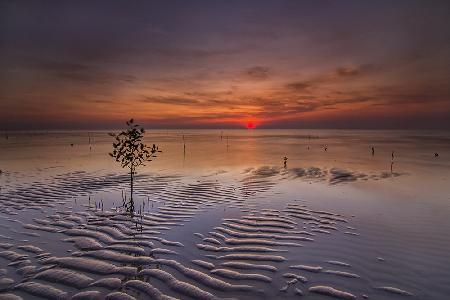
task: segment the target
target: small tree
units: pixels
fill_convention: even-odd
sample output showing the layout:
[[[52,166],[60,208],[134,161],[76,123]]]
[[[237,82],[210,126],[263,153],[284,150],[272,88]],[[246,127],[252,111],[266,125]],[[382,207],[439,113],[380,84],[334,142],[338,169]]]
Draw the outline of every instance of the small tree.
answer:
[[[111,133],[109,134],[115,138],[115,142],[113,142],[113,151],[108,154],[120,163],[122,168],[129,168],[131,193],[130,200],[124,204],[126,211],[132,214],[134,213],[134,202],[133,198],[134,178],[136,168],[143,165],[147,162],[152,161],[152,159],[156,157],[156,153],[159,152],[158,147],[154,144],[149,148],[143,141],[145,129],[134,123],[135,120],[131,119],[125,123],[129,128],[117,134]]]

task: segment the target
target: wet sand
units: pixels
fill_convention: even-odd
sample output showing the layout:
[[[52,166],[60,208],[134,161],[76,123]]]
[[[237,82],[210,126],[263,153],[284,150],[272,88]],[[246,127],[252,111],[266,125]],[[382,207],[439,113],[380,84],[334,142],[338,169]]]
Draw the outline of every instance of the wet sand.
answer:
[[[149,299],[217,299],[221,298],[260,299],[288,298],[327,299],[445,299],[449,293],[450,240],[448,236],[450,207],[449,188],[441,184],[448,179],[450,142],[439,136],[423,145],[424,137],[415,132],[390,139],[376,132],[370,135],[351,132],[317,132],[312,142],[308,135],[296,131],[232,133],[228,146],[212,131],[185,133],[186,153],[179,132],[154,132],[154,138],[165,151],[157,161],[137,174],[135,207],[141,212],[131,217],[120,209],[122,193],[128,193],[128,176],[105,157],[110,142],[104,132],[93,133],[93,150],[89,151],[82,131],[38,136],[22,133],[1,142],[2,162],[0,205],[0,299]],[[424,156],[429,145],[439,148],[440,161]],[[390,150],[396,148],[397,158],[395,170],[390,172]],[[371,154],[368,140],[379,143],[374,159]],[[215,152],[206,158],[202,150],[205,145]],[[285,155],[290,158],[284,168],[282,159]],[[326,154],[320,148],[323,143],[328,147]],[[351,143],[358,149],[343,147]]]

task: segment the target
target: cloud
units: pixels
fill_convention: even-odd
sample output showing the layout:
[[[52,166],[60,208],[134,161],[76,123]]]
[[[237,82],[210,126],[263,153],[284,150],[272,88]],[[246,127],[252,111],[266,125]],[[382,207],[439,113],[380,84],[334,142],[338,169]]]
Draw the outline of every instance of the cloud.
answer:
[[[91,64],[79,62],[58,61],[41,58],[29,58],[25,61],[28,65],[28,67],[43,74],[46,74],[59,80],[60,79],[71,81],[77,81],[82,83],[95,84],[102,84],[122,82],[125,83],[131,83],[137,80],[136,76],[107,71],[105,66]]]
[[[345,77],[358,75],[360,74],[360,70],[357,68],[342,67],[336,69],[336,75],[339,77]]]
[[[381,70],[381,66],[372,64],[361,64],[363,65],[355,66],[350,66],[338,67],[334,72],[337,78],[338,77],[351,77],[365,75]]]
[[[174,105],[198,105],[201,103],[198,100],[189,98],[171,97],[154,97],[148,96],[141,100],[142,102],[153,103],[169,104]]]
[[[270,70],[268,67],[260,66],[256,66],[247,69],[243,71],[245,77],[252,80],[265,80],[269,78],[270,74]]]
[[[287,88],[294,91],[304,91],[312,87],[313,85],[312,83],[303,81],[297,81],[295,82],[291,82],[287,84],[286,83],[286,88]]]
[[[414,110],[423,114],[450,111],[448,83],[448,3],[401,3],[394,5],[376,4],[350,4],[338,6],[261,2],[256,9],[254,4],[244,2],[215,4],[206,3],[171,5],[144,2],[133,6],[109,5],[59,2],[50,8],[35,3],[10,1],[0,4],[3,18],[0,33],[2,40],[0,47],[1,60],[0,79],[2,83],[0,117],[10,120],[13,112],[19,121],[30,112],[34,113],[37,127],[50,107],[58,119],[70,115],[72,119],[95,123],[101,118],[112,120],[121,113],[164,120],[164,124],[183,127],[188,121],[202,128],[205,122],[232,125],[248,117],[260,118],[262,124],[278,121],[296,120],[299,125],[306,119],[314,117],[331,128],[335,119],[358,127],[364,116],[390,114],[394,120]],[[103,113],[97,115],[85,108],[94,102]]]
[[[169,57],[172,59],[203,59],[207,58],[225,56],[238,54],[243,52],[246,49],[240,48],[216,49],[195,48],[179,47],[167,47],[163,48],[150,48],[149,52],[163,56]]]
[[[299,92],[310,91],[310,90],[320,88],[324,85],[328,85],[338,83],[345,83],[347,79],[352,79],[352,83],[356,79],[361,78],[364,76],[373,74],[382,68],[373,64],[363,64],[356,66],[344,66],[335,68],[333,71],[324,73],[312,78],[307,80],[303,80],[293,81],[286,84],[285,87],[290,90]]]
[[[57,72],[53,74],[55,77],[73,81],[77,81],[89,84],[114,84],[118,82],[129,83],[135,82],[137,79],[136,77],[131,75],[111,73],[102,71],[90,72],[78,72],[67,71],[63,72]]]

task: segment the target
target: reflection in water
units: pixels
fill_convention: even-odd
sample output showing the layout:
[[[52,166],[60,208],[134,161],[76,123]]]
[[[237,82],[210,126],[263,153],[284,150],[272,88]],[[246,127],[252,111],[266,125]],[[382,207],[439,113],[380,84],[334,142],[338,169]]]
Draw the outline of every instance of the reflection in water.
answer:
[[[136,177],[136,214],[132,217],[119,208],[128,192],[128,176],[107,157],[112,142],[104,132],[14,132],[0,142],[0,227],[0,295],[13,294],[27,300],[36,297],[65,299],[75,295],[80,299],[109,297],[162,298],[170,296],[183,299],[211,299],[215,298],[261,299],[294,298],[301,294],[306,299],[316,299],[318,294],[360,299],[363,294],[375,299],[403,299],[404,295],[412,295],[416,299],[444,299],[450,291],[442,278],[448,278],[450,259],[448,187],[450,139],[446,133],[354,131],[260,130],[223,132],[194,130],[189,132],[165,131],[149,131],[148,144],[160,144],[166,150],[154,164],[143,169]],[[432,152],[441,153],[438,160]]]

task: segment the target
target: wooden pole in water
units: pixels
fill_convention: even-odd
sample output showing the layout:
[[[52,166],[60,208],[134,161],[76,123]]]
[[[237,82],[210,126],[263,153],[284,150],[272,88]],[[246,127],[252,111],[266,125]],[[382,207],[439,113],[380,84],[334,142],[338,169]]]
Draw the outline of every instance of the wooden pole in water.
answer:
[[[185,157],[185,154],[186,150],[185,152],[186,148],[185,140],[184,133],[182,137],[183,141],[183,153]]]

